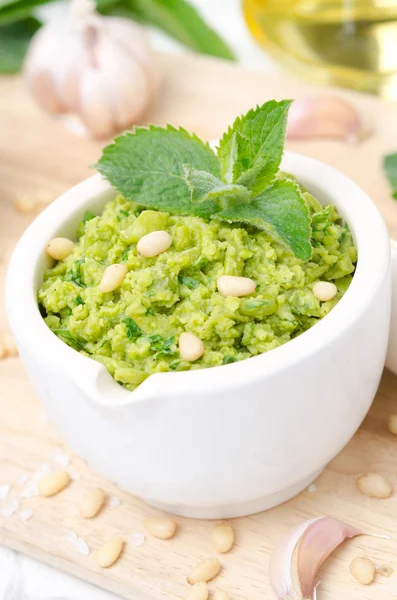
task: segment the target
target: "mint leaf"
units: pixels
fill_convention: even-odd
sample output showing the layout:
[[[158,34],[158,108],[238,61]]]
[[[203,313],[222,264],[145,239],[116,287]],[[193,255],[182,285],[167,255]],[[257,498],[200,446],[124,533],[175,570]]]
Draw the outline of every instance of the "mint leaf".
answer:
[[[384,157],[384,169],[387,177],[392,188],[392,194],[394,199],[397,199],[397,153],[393,153]]]
[[[153,208],[173,214],[194,214],[209,219],[217,210],[217,204],[213,201],[204,202],[192,208],[191,195],[184,178],[183,165],[187,163],[193,168],[205,171],[217,177],[221,174],[217,158],[207,143],[202,142],[199,138],[183,129],[177,129],[169,125],[165,128],[150,125],[149,128],[137,128],[134,133],[127,133],[115,139],[113,144],[106,147],[96,167],[124,197],[148,208]]]
[[[251,204],[236,205],[224,210],[216,215],[219,218],[234,222],[243,222],[257,227],[265,231],[272,237],[277,239],[289,247],[299,259],[306,261],[312,256],[310,215],[303,196],[299,186],[295,181],[284,178],[280,178],[260,194],[252,200]]]
[[[234,123],[223,136],[220,141],[218,149],[218,155],[221,165],[222,178],[228,183],[236,183],[245,186],[257,194],[267,187],[277,173],[283,153],[288,111],[292,101],[286,100],[279,102],[273,100],[251,110],[247,114],[237,118]]]
[[[236,184],[224,184],[221,180],[210,173],[204,171],[200,171],[185,164],[184,171],[185,180],[191,193],[191,201],[194,203],[201,203],[210,200],[214,200],[218,202],[220,208],[225,207],[234,202],[241,203],[250,202],[251,192],[243,186]]]

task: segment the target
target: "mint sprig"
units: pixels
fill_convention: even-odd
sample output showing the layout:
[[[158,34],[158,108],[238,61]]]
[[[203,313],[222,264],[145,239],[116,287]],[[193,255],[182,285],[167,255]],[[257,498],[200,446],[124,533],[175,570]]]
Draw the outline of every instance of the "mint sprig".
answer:
[[[384,170],[389,181],[390,185],[392,189],[392,194],[393,198],[397,200],[397,153],[393,153],[385,156],[383,162]]]
[[[153,208],[174,214],[199,216],[206,219],[216,218],[231,222],[245,223],[266,231],[270,236],[287,246],[301,260],[309,260],[312,254],[310,213],[298,182],[280,175],[279,169],[284,147],[287,116],[291,100],[280,101],[270,101],[238,118],[221,139],[216,154],[208,144],[181,128],[149,126],[121,136],[103,150],[103,154],[96,167],[123,196],[147,208]]]

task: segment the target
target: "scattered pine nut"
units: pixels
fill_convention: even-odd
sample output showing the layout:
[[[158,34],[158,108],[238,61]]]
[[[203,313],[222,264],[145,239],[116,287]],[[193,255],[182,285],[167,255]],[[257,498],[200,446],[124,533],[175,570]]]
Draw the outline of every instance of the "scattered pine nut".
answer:
[[[143,523],[144,526],[148,533],[152,535],[157,538],[165,540],[172,538],[175,534],[176,530],[176,523],[172,520],[168,518],[155,517],[151,518],[146,518]]]
[[[216,525],[212,532],[212,543],[213,547],[216,552],[224,553],[229,552],[232,547],[234,543],[234,531],[229,523],[224,522]]]
[[[113,565],[117,561],[120,556],[123,549],[124,543],[123,539],[117,536],[108,541],[99,548],[96,554],[96,559],[99,565],[103,568],[107,568]]]
[[[238,297],[245,296],[251,294],[255,291],[256,287],[256,283],[252,279],[244,277],[230,276],[220,276],[217,281],[217,288],[220,293],[225,297],[230,296]]]
[[[393,435],[397,435],[397,414],[392,414],[389,416],[388,423],[388,428],[389,432],[393,434]]]
[[[114,264],[107,267],[104,272],[100,283],[99,288],[102,293],[112,292],[120,286],[124,279],[126,275],[128,270],[126,264]]]
[[[376,569],[376,572],[379,576],[384,577],[390,577],[393,573],[394,572],[392,568],[386,565],[382,565]]]
[[[349,568],[351,573],[355,579],[364,585],[368,585],[372,583],[374,579],[375,575],[375,567],[372,561],[365,557],[356,557],[350,564]]]
[[[158,230],[143,236],[138,242],[136,247],[137,251],[140,256],[149,258],[154,257],[166,251],[170,247],[172,243],[172,239],[169,233],[163,230]]]
[[[179,337],[179,349],[180,355],[182,359],[188,361],[193,362],[199,359],[204,353],[204,345],[201,339],[191,333],[187,332],[183,332]]]
[[[16,356],[18,355],[18,351],[13,337],[11,333],[10,332],[6,332],[3,336],[2,344],[3,344],[7,356]]]
[[[207,600],[209,595],[209,591],[208,588],[207,583],[202,581],[195,584],[191,587],[186,597],[186,600]]]
[[[83,500],[80,505],[79,510],[81,515],[85,518],[92,518],[98,514],[102,507],[104,503],[105,495],[104,490],[100,488],[95,488],[88,493]]]
[[[381,475],[376,473],[370,473],[364,475],[357,479],[356,483],[358,488],[361,493],[369,497],[383,499],[388,498],[393,494],[393,489],[391,485],[387,479]]]
[[[323,281],[315,283],[312,289],[314,296],[322,302],[330,300],[337,294],[337,288],[334,283]]]
[[[40,495],[48,497],[52,496],[58,493],[64,489],[68,485],[70,481],[70,476],[68,472],[64,471],[58,471],[44,476],[38,481],[37,488]]]
[[[37,202],[35,198],[25,196],[21,196],[14,199],[14,206],[17,211],[23,214],[26,213],[33,212],[37,207]]]
[[[193,584],[200,582],[207,582],[211,580],[217,576],[221,568],[220,562],[215,558],[208,558],[198,563],[192,570],[189,574],[187,578],[188,583]]]
[[[230,596],[229,595],[226,591],[222,590],[216,590],[215,594],[213,596],[213,600],[230,600]]]
[[[69,256],[73,252],[74,246],[74,242],[67,238],[59,237],[53,239],[47,244],[46,251],[49,256],[58,261],[63,260]]]

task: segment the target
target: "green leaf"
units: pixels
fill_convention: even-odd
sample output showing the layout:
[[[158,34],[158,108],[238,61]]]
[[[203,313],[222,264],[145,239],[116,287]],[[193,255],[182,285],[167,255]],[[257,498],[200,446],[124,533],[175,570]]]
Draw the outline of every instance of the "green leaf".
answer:
[[[235,183],[243,185],[257,194],[267,187],[277,173],[283,153],[288,111],[292,101],[286,100],[279,102],[273,100],[250,110],[247,114],[237,118],[234,123],[221,138],[218,150],[218,155],[221,165],[222,178],[228,183]]]
[[[175,342],[176,338],[173,336],[164,339],[161,335],[156,334],[148,337],[150,342],[151,348],[155,353],[155,358],[160,357],[164,357],[171,356],[176,354]]]
[[[397,153],[393,153],[384,157],[384,169],[387,177],[392,188],[392,194],[394,199],[397,199]]]
[[[34,19],[26,19],[19,22],[6,25],[0,25],[0,73],[5,74],[10,74],[18,72],[21,68],[23,61],[31,39],[40,26],[39,22]]]
[[[251,203],[232,207],[224,210],[216,215],[219,218],[231,221],[243,222],[257,227],[267,232],[270,236],[279,240],[291,249],[298,258],[305,261],[310,259],[312,254],[310,214],[299,186],[295,181],[286,179],[277,179],[273,184],[253,199]]]
[[[214,201],[203,202],[202,204],[192,205],[189,190],[184,178],[183,164],[187,163],[192,167],[219,176],[219,162],[208,144],[181,128],[177,129],[169,125],[165,129],[160,127],[138,128],[132,133],[128,133],[115,139],[113,143],[104,149],[103,154],[96,167],[124,197],[148,208],[153,208],[173,214],[194,214],[208,219],[219,209]]]
[[[201,203],[210,200],[216,200],[220,208],[225,207],[235,202],[240,203],[249,202],[252,194],[248,189],[243,186],[235,184],[224,184],[220,179],[209,173],[192,168],[188,165],[184,165],[184,177],[191,194],[191,201],[194,203]]]
[[[75,262],[75,268],[68,271],[64,276],[64,281],[69,281],[74,283],[78,286],[83,288],[88,287],[84,281],[84,274],[82,273],[81,266],[85,261],[85,259],[80,259]]]
[[[131,318],[127,317],[122,321],[126,326],[127,337],[132,341],[136,341],[143,333],[141,329],[135,321]]]
[[[35,16],[35,9],[40,6],[46,4],[53,2],[55,0],[0,0],[0,24],[9,24],[18,22]]]
[[[128,8],[132,17],[144,23],[157,27],[186,46],[197,52],[232,60],[236,59],[231,50],[216,32],[208,26],[193,6],[185,0],[124,0],[124,2],[118,5],[126,16]]]
[[[180,284],[184,285],[190,289],[192,290],[197,288],[199,286],[199,282],[195,279],[189,276],[178,275],[178,280]]]
[[[71,347],[78,351],[85,350],[85,346],[73,337],[69,331],[70,330],[64,329],[56,329],[52,331]]]

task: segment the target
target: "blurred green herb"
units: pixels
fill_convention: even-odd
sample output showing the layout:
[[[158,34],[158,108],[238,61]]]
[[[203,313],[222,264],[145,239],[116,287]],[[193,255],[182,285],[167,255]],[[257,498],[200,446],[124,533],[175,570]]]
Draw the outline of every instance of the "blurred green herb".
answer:
[[[197,52],[231,60],[235,60],[231,50],[215,31],[209,27],[193,6],[186,0],[97,0],[97,10],[105,15],[117,15],[136,20],[146,25],[156,27],[186,46]],[[0,0],[0,73],[12,73],[20,70],[30,39],[43,21],[44,5],[54,3],[58,0]]]
[[[123,322],[126,326],[127,336],[128,337],[130,341],[134,341],[134,342],[142,335],[142,331],[136,322],[131,318],[128,317],[123,320]]]
[[[82,263],[83,265],[86,259],[80,259],[75,262],[75,269],[71,269],[65,274],[64,279],[66,281],[70,281],[74,283],[78,286],[83,288],[88,287],[84,281],[83,276],[81,269]]]
[[[175,335],[164,339],[161,335],[155,334],[156,335],[147,336],[150,342],[151,348],[155,353],[156,351],[155,358],[160,357],[171,356],[176,353],[176,349],[173,347],[175,343]]]
[[[195,289],[199,286],[199,282],[195,279],[191,277],[187,276],[179,275],[178,278],[179,283],[186,286],[187,287],[191,290]]]
[[[70,330],[64,329],[56,329],[52,331],[70,346],[76,350],[78,351],[85,350],[85,346],[73,337],[69,331]]]
[[[390,154],[384,157],[384,161],[383,163],[385,172],[390,184],[392,188],[392,192],[393,198],[397,200],[397,151],[396,153]]]

